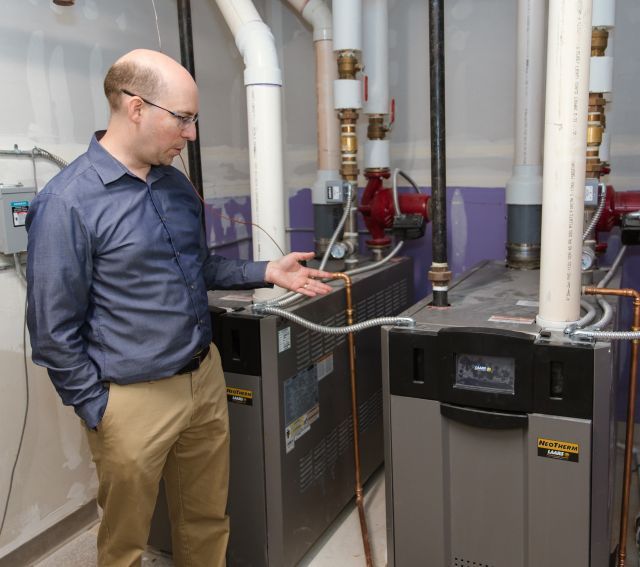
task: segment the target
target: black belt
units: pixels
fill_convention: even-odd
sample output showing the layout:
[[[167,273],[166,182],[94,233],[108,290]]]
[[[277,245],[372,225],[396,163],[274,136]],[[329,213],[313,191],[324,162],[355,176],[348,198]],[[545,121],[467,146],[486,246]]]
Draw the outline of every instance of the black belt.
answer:
[[[202,350],[191,358],[191,360],[182,368],[176,374],[182,374],[191,373],[197,370],[208,355],[210,350],[210,346],[208,346]]]

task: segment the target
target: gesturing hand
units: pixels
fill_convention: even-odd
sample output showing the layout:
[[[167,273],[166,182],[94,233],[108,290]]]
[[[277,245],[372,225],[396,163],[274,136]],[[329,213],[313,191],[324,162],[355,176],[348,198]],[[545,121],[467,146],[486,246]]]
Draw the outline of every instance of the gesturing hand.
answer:
[[[303,253],[299,252],[293,252],[277,260],[268,262],[265,276],[265,280],[276,285],[308,296],[313,297],[319,294],[325,294],[331,291],[331,287],[315,278],[324,278],[331,277],[331,274],[327,272],[309,268],[300,265],[300,261],[308,260],[314,257],[314,252]]]

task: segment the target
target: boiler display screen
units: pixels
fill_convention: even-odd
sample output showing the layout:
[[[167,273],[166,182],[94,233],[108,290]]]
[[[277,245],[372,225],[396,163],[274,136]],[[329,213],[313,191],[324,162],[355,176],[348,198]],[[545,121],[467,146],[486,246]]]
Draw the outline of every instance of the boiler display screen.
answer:
[[[515,379],[515,358],[504,357],[464,354],[455,354],[456,374],[454,387],[463,389],[476,390],[492,393],[514,395]]]

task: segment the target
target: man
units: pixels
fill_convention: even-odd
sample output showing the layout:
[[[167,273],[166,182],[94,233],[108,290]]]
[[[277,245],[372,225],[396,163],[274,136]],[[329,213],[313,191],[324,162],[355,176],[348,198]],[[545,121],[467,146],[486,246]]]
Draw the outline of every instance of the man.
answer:
[[[206,289],[259,287],[274,284],[312,296],[329,291],[329,286],[315,279],[329,274],[303,267],[297,262],[313,255],[294,253],[272,262],[231,261],[208,253],[200,223],[201,205],[187,179],[170,164],[189,140],[195,140],[199,90],[188,72],[173,59],[152,50],[135,50],[120,58],[107,73],[104,85],[111,111],[107,132],[97,132],[87,151],[51,181],[34,200],[28,216],[28,320],[34,362],[46,367],[64,403],[72,406],[85,423],[99,481],[98,502],[104,511],[97,540],[100,567],[140,565],[161,477],[165,477],[176,566],[224,566],[229,522],[225,512],[228,480],[229,443],[226,392],[219,354],[212,342]]]

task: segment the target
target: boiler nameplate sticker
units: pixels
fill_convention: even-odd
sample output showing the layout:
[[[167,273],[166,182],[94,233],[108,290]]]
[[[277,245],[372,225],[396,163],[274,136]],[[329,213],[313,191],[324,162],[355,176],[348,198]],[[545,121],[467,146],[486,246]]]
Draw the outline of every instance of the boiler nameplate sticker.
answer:
[[[575,462],[579,462],[579,444],[565,441],[543,438],[538,438],[538,442],[537,446],[538,450],[538,456],[553,459]]]

